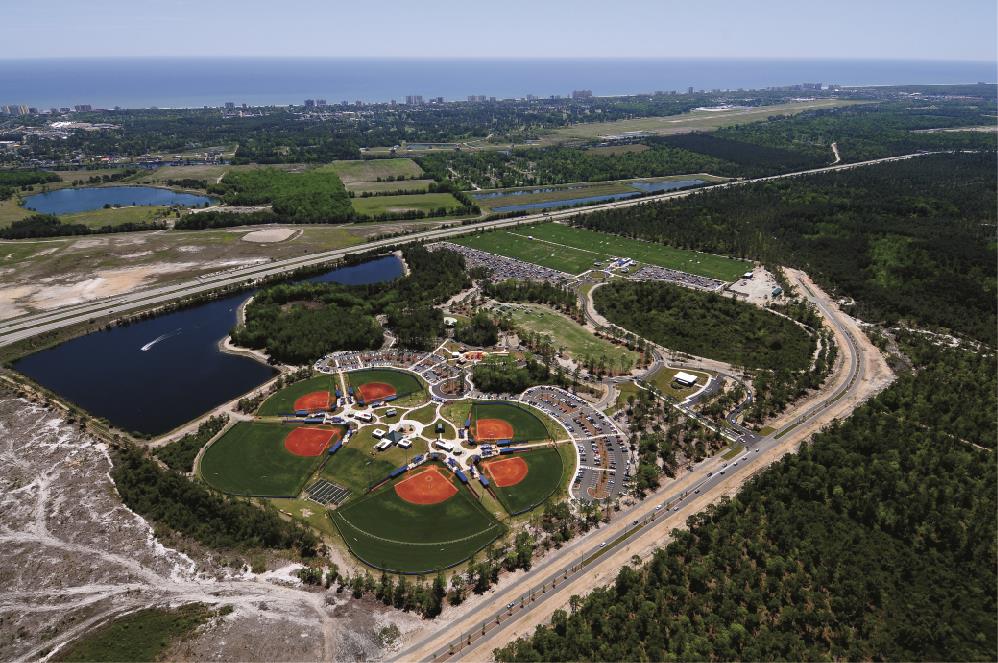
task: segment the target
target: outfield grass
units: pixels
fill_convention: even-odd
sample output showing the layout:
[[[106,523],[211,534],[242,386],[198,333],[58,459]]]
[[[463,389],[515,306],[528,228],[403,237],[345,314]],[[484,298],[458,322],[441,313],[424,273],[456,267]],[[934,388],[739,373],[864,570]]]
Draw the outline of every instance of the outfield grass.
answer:
[[[287,425],[255,422],[238,422],[204,452],[200,465],[200,476],[210,485],[223,492],[235,495],[289,497],[298,495],[307,479],[321,463],[323,456],[305,457],[290,453],[284,446],[284,439],[295,427]]]
[[[339,385],[339,380],[334,376],[322,374],[297,382],[285,387],[265,400],[259,408],[257,413],[261,416],[276,416],[294,413],[294,402],[303,395],[316,391],[328,391],[330,395],[330,400],[334,405],[336,399],[335,390]]]
[[[511,315],[515,324],[531,331],[548,335],[556,348],[562,348],[573,358],[582,363],[588,356],[597,360],[601,357],[606,357],[607,365],[612,372],[627,372],[634,366],[639,357],[638,353],[595,336],[582,325],[544,305],[530,304],[514,305]]]
[[[461,207],[461,203],[450,193],[425,193],[423,194],[376,196],[364,198],[356,197],[351,200],[354,209],[358,214],[366,216],[376,216],[380,214],[387,214],[410,211],[420,211],[427,212],[443,208],[450,210]]]
[[[192,635],[197,628],[220,613],[201,603],[193,603],[174,608],[148,608],[123,616],[97,628],[87,630],[84,635],[56,653],[51,660],[58,661],[158,661],[175,642]]]
[[[559,489],[564,468],[558,448],[549,447],[511,456],[520,458],[527,463],[528,473],[521,482],[513,486],[501,487],[492,484],[493,490],[505,509],[512,515],[517,515],[530,510],[542,503]]]
[[[331,513],[331,517],[351,551],[364,562],[373,567],[403,573],[423,573],[451,567],[464,561],[477,551],[504,534],[506,530],[463,486],[451,499],[433,505],[417,505],[401,500],[394,491],[394,484],[411,476],[407,472],[397,480],[360,499],[352,500]]]
[[[547,427],[539,417],[544,415],[532,413],[526,406],[498,401],[475,401],[472,406],[472,431],[478,419],[501,419],[511,424],[514,430],[513,442],[519,442],[538,441],[552,439]]]
[[[335,161],[325,166],[320,167],[320,170],[335,172],[345,184],[360,182],[373,182],[390,177],[414,178],[420,176],[423,172],[419,165],[411,159],[405,158],[394,158],[380,159],[343,160]],[[397,185],[404,184],[406,182],[392,182]]]

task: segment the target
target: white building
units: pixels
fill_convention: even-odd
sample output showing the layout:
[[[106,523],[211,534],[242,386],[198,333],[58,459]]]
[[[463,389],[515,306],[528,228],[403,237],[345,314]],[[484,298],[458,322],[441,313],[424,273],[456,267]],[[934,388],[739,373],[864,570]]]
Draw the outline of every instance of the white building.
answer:
[[[684,387],[690,387],[696,384],[699,376],[681,371],[680,371],[674,376],[674,381]]]

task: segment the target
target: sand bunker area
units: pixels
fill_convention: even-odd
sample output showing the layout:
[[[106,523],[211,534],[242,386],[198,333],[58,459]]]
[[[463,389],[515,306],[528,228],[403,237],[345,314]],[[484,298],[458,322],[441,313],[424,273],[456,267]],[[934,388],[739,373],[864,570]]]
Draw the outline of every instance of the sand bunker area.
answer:
[[[292,228],[269,228],[250,232],[240,237],[244,241],[255,243],[275,243],[287,240],[300,231],[300,229]]]
[[[51,412],[24,400],[0,395],[0,548],[5,552],[0,582],[0,660],[36,660],[83,635],[100,624],[136,609],[199,602],[218,607],[229,606],[233,611],[204,625],[192,638],[177,643],[166,660],[371,660],[384,658],[385,652],[377,634],[389,621],[397,624],[404,635],[419,629],[420,619],[367,600],[355,601],[346,593],[307,591],[296,576],[297,562],[260,573],[217,566],[216,555],[193,558],[161,544],[148,523],[123,505],[109,476],[111,461],[107,447]]]

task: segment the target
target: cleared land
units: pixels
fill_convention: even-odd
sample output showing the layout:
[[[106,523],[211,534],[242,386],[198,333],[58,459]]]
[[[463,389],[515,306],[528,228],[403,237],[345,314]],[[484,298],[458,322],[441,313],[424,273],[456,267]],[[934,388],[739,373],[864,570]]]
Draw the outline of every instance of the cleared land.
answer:
[[[318,169],[335,172],[345,184],[364,182],[375,182],[392,177],[396,179],[401,178],[418,178],[423,172],[419,165],[414,161],[406,158],[393,158],[379,159],[345,160],[335,161]],[[405,182],[393,182],[397,185],[408,184]]]
[[[200,475],[210,485],[223,492],[235,495],[289,497],[297,495],[308,477],[312,474],[321,462],[322,456],[298,456],[287,450],[283,441],[295,429],[288,425],[254,422],[238,422],[206,450],[200,464]]]
[[[427,193],[423,194],[385,196],[375,196],[364,198],[355,198],[351,199],[354,210],[359,214],[372,217],[382,214],[388,214],[412,211],[430,212],[442,208],[449,210],[461,207],[461,203],[450,193]]]
[[[376,568],[408,573],[428,572],[453,566],[465,560],[489,543],[505,533],[506,528],[488,513],[468,490],[455,484],[459,491],[453,497],[434,504],[415,504],[405,501],[396,494],[394,484],[409,478],[406,473],[367,496],[351,501],[331,513],[331,517],[352,552],[365,563]],[[449,472],[442,470],[448,481],[454,481]]]
[[[564,467],[560,453],[556,448],[548,447],[512,456],[509,459],[518,459],[526,463],[527,473],[518,483],[504,487],[493,483],[493,491],[505,509],[513,516],[528,511],[541,504],[549,497],[557,491],[561,483]],[[490,461],[485,461],[483,465],[487,476],[492,476],[489,467]]]
[[[814,100],[748,108],[734,108],[727,110],[696,110],[677,115],[639,118],[600,123],[579,124],[556,129],[542,139],[541,144],[548,145],[572,140],[596,138],[602,136],[617,135],[629,132],[646,132],[658,135],[664,135],[697,131],[707,131],[733,125],[761,121],[773,115],[790,115],[813,109],[840,107],[862,103],[857,101],[833,99]]]
[[[328,391],[335,402],[335,390],[338,385],[338,381],[334,376],[324,375],[319,375],[292,384],[275,393],[262,403],[258,411],[259,416],[276,416],[294,413],[296,401],[304,396],[315,392]]]
[[[582,363],[587,358],[599,359],[605,356],[607,365],[613,372],[628,372],[638,359],[638,353],[595,336],[588,330],[573,320],[543,305],[533,304],[512,305],[511,315],[514,323],[518,326],[534,332],[549,335],[556,348],[563,348],[565,352],[578,362]]]
[[[728,257],[696,252],[553,223],[519,228],[515,231],[500,230],[450,239],[455,243],[533,263],[576,275],[594,268],[597,261],[604,266],[610,257],[629,257],[643,263],[684,271],[689,273],[727,281],[734,280],[751,267],[750,263]]]

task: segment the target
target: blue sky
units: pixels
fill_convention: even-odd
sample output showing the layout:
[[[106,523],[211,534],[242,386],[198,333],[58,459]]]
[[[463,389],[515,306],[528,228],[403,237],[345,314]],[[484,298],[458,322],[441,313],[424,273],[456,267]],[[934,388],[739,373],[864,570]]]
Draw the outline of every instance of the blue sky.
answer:
[[[5,3],[0,29],[0,58],[111,56],[256,56],[463,57],[708,57],[996,60],[996,0],[755,0],[598,0],[349,0],[48,0]]]

